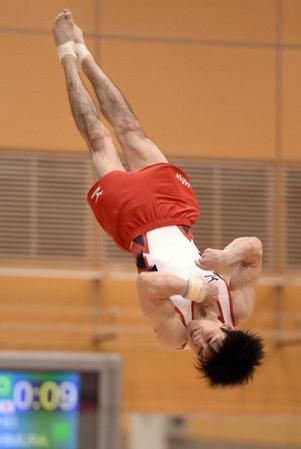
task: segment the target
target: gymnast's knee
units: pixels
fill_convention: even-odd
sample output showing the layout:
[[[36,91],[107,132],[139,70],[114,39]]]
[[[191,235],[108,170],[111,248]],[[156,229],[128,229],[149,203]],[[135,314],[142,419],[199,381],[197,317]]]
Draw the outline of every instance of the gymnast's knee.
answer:
[[[101,151],[106,148],[108,143],[112,141],[111,136],[108,130],[101,124],[97,126],[95,126],[87,132],[86,139],[90,148],[93,152],[97,152]]]
[[[133,135],[137,135],[137,137],[144,138],[145,136],[140,124],[136,118],[132,116],[128,117],[128,116],[118,120],[115,124],[114,129],[116,136],[120,142],[127,140],[129,134]]]

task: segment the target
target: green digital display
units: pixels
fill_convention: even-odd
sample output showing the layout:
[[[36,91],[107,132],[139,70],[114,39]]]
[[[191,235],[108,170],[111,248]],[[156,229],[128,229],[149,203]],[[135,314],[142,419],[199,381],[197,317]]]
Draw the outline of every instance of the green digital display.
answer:
[[[0,371],[0,449],[78,449],[79,419],[80,395],[81,383],[80,374],[73,372],[54,372]]]

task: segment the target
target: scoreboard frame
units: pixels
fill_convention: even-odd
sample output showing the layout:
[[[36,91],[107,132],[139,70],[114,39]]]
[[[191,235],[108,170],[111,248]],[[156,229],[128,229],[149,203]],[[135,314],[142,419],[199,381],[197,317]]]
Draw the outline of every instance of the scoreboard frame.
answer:
[[[59,352],[37,351],[0,351],[0,370],[24,370],[33,372],[36,371],[72,371],[86,373],[96,373],[97,377],[97,393],[98,401],[97,412],[97,426],[96,444],[95,449],[117,449],[119,441],[119,419],[120,397],[121,369],[121,359],[119,355],[108,353],[101,353]]]

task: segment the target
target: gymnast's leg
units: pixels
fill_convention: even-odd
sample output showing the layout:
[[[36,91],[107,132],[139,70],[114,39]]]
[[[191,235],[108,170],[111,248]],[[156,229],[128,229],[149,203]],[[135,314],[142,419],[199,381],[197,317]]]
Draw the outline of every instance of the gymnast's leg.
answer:
[[[149,139],[145,135],[134,113],[123,95],[113,83],[96,63],[92,55],[87,51],[81,29],[74,24],[76,50],[83,70],[94,87],[99,103],[101,112],[105,117],[114,129],[115,134],[121,145],[125,155],[126,160],[130,170],[133,171],[143,168],[149,165],[161,162],[167,162],[166,158],[157,146]]]
[[[96,108],[78,73],[77,58],[73,49],[74,27],[72,20],[71,13],[65,10],[64,12],[58,15],[53,24],[53,33],[56,45],[61,50],[60,57],[64,70],[66,84],[71,110],[77,127],[88,146],[90,151],[93,165],[98,176],[101,177],[114,170],[120,170],[125,171],[112,141],[110,133],[100,121],[98,117]]]

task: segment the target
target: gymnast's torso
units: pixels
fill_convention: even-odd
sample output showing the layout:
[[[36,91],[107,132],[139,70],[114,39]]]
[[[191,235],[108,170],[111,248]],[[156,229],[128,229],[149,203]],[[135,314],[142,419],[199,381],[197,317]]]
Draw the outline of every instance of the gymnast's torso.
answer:
[[[220,320],[224,323],[235,326],[235,321],[231,294],[227,284],[223,278],[217,273],[203,270],[196,265],[195,261],[200,258],[200,253],[193,240],[191,230],[188,226],[183,225],[181,226],[169,226],[157,228],[137,237],[132,243],[131,248],[132,253],[136,260],[137,267],[139,272],[148,271],[157,271],[161,273],[174,275],[186,279],[196,277],[201,277],[202,281],[206,283],[214,283],[218,289],[218,301],[216,307],[216,311]],[[179,295],[174,295],[169,298],[174,305],[176,312],[185,326],[191,321],[196,318],[196,314],[198,305]]]

